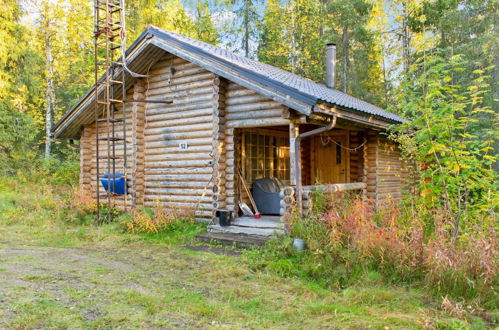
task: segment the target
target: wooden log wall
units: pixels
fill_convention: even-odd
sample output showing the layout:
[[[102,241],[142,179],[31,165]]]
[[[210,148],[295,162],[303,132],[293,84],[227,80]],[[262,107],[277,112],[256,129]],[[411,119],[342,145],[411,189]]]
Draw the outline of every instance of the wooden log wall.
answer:
[[[211,220],[213,213],[212,187],[213,163],[213,154],[214,114],[219,108],[219,89],[218,78],[212,73],[180,58],[166,55],[150,68],[149,74],[153,76],[146,80],[146,98],[151,99],[173,100],[173,104],[147,104],[144,136],[145,146],[145,172],[144,202],[146,206],[152,207],[159,202],[165,207],[173,209],[187,209],[192,212],[196,208],[195,218]],[[186,145],[186,149],[181,149],[180,144]]]
[[[147,70],[149,77],[140,80],[129,89],[127,98],[143,99],[172,100],[173,104],[135,103],[126,105],[127,137],[127,168],[123,170],[123,159],[116,160],[116,173],[126,172],[129,191],[128,207],[139,205],[154,207],[158,202],[168,208],[184,208],[192,210],[197,207],[196,218],[212,219],[216,208],[224,208],[237,211],[238,184],[236,180],[236,159],[239,129],[251,127],[285,125],[289,124],[289,110],[279,103],[234,83],[225,81],[214,74],[196,65],[174,56],[166,54]],[[80,180],[83,188],[95,194],[96,188],[104,195],[102,184],[96,182],[96,143],[95,123],[85,127],[82,134]],[[107,155],[106,141],[99,141],[100,157]],[[105,159],[100,159],[100,175],[107,173],[107,163]],[[116,157],[122,158],[125,153],[120,143],[116,143]],[[102,138],[106,135],[106,123],[98,123]],[[115,137],[123,137],[121,124],[117,123]],[[116,206],[124,208],[124,198],[116,198]],[[115,118],[122,118],[123,114],[121,106],[115,114]]]
[[[362,181],[363,161],[363,148],[360,148],[354,151],[349,151],[350,165],[350,182],[358,182]],[[361,146],[364,141],[363,131],[350,131],[350,144],[349,148],[353,149]]]
[[[377,136],[376,132],[370,131],[366,134],[367,141],[364,147],[363,152],[364,163],[365,165],[363,171],[363,179],[366,184],[366,195],[368,199],[376,200],[377,178],[377,171],[376,173],[377,165]]]
[[[363,182],[367,184],[366,191],[367,197],[373,200],[379,205],[388,200],[397,200],[401,199],[405,183],[405,179],[407,171],[401,159],[400,151],[396,144],[390,141],[385,137],[374,131],[369,131],[366,136],[367,142],[364,148],[364,164],[365,162]]]
[[[396,144],[390,141],[384,136],[378,136],[378,160],[377,175],[378,179],[377,194],[377,198],[379,202],[387,199],[400,200],[402,196],[402,191],[404,183],[402,176],[402,164],[400,151]]]

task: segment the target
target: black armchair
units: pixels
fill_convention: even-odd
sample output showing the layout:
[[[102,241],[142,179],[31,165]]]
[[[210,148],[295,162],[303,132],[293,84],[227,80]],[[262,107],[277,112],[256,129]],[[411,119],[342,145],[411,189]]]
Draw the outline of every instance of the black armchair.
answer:
[[[258,209],[261,214],[276,215],[280,215],[280,199],[281,201],[280,193],[281,189],[287,186],[282,181],[276,178],[267,178],[258,179],[253,182],[252,189],[252,195],[256,205]]]

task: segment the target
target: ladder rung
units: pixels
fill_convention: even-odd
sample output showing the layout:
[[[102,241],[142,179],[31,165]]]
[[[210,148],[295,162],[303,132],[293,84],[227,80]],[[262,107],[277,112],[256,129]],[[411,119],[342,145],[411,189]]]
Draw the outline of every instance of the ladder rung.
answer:
[[[110,79],[110,82],[116,84],[124,84],[124,82],[122,81]]]
[[[109,160],[107,159],[114,160],[112,159],[117,160],[121,160],[125,158],[121,157],[115,157],[111,156],[109,157],[97,157],[97,159],[102,160]]]
[[[124,139],[123,138],[119,138],[113,137],[109,138],[105,137],[106,138],[97,138],[97,140],[104,141],[124,141]]]
[[[122,28],[122,25],[120,20],[112,20],[109,22],[105,19],[101,19],[103,20],[99,20],[94,26],[100,27],[101,29],[105,29],[108,27],[112,27],[116,26],[117,27]]]
[[[104,2],[102,2],[98,1],[96,6],[94,7],[99,8],[105,7],[103,8],[106,8],[108,4],[110,8],[111,7],[121,7],[120,3],[119,2],[113,3],[115,2],[108,2],[110,3]]]
[[[126,196],[124,194],[108,193],[106,194],[100,194],[99,197],[101,198],[118,197],[122,197]],[[130,196],[128,193],[127,196]]]
[[[122,100],[114,99],[109,99],[107,100],[97,100],[97,103],[101,104],[118,103],[123,103],[123,101]]]
[[[107,44],[116,45],[117,47],[121,47],[121,43],[116,42],[112,41],[105,39],[107,40],[101,41],[96,43],[97,46],[102,46]]]
[[[124,119],[113,119],[115,120],[110,119],[109,122],[112,123],[124,122]],[[107,122],[107,119],[98,119],[97,122]]]

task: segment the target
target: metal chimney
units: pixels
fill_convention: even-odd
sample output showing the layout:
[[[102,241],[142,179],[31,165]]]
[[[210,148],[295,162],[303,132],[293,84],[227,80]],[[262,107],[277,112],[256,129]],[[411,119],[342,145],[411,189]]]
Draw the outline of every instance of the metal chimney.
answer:
[[[326,84],[328,88],[335,88],[336,65],[336,44],[334,43],[328,43],[327,45],[326,62]]]

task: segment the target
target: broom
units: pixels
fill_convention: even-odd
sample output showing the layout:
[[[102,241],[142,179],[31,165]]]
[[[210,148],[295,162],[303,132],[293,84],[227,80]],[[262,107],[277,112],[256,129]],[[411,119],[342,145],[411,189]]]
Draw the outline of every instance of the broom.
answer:
[[[255,202],[254,202],[253,198],[248,189],[244,179],[243,178],[240,170],[238,170],[238,173],[244,188],[248,196],[253,207],[255,211],[255,213],[254,218],[257,219],[261,218],[261,216],[259,212]]]

